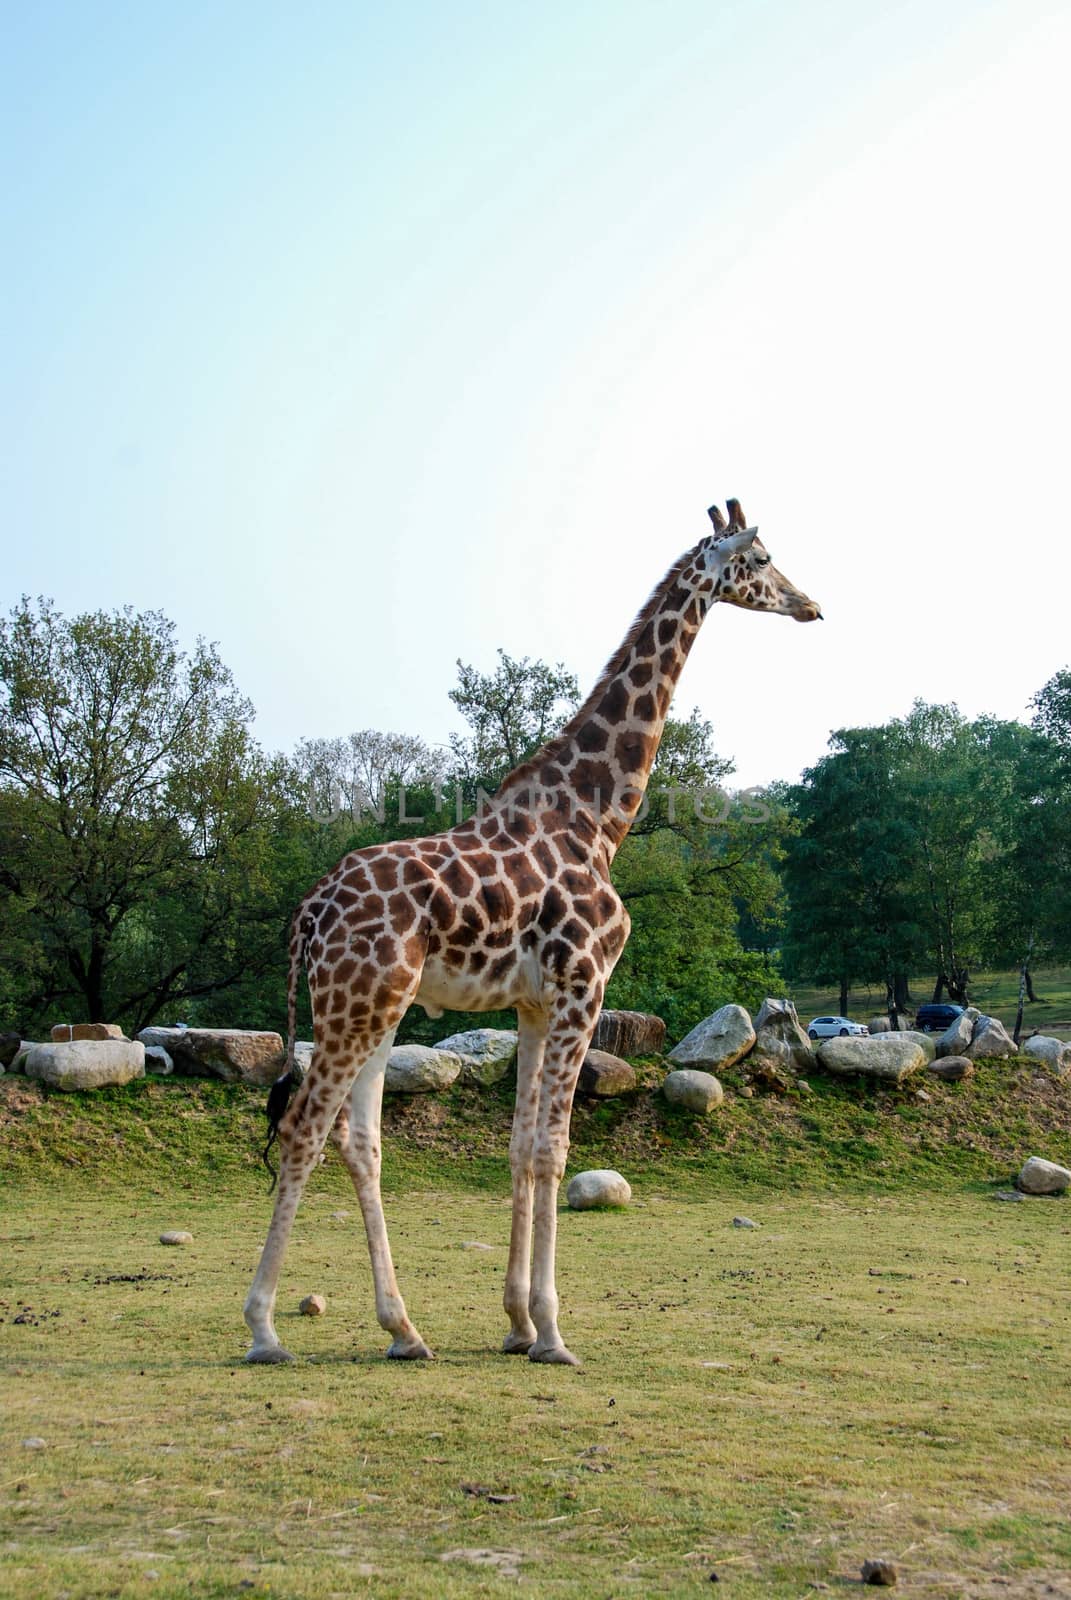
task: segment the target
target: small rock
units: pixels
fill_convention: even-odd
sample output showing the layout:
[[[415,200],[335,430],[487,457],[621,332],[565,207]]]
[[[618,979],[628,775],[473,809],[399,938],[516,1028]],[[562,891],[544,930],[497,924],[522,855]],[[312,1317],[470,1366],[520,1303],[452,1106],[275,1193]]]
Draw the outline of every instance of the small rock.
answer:
[[[932,1103],[932,1098],[927,1091],[921,1089],[915,1090],[914,1098],[918,1101],[924,1103]]]
[[[627,1205],[631,1198],[631,1188],[623,1176],[611,1169],[594,1169],[575,1175],[567,1187],[567,1201],[569,1208],[577,1210],[622,1207]]]
[[[799,1093],[806,1095],[810,1095],[814,1092],[812,1087],[806,1079],[801,1078],[797,1080],[796,1087]]]
[[[78,1041],[99,1041],[112,1039],[129,1042],[120,1025],[97,1022],[89,1023],[63,1024],[53,1025],[51,1029],[51,1041],[55,1043]]]
[[[1033,1155],[1025,1163],[1016,1179],[1017,1187],[1029,1195],[1058,1195],[1065,1192],[1071,1182],[1071,1170]]]
[[[965,1277],[959,1276],[950,1278],[949,1282],[954,1285],[967,1285],[968,1281]]]
[[[872,1559],[864,1561],[861,1569],[862,1581],[868,1584],[883,1586],[895,1586],[898,1582],[898,1570],[894,1563],[885,1559]]]
[[[312,1317],[321,1316],[326,1312],[326,1300],[321,1294],[313,1293],[304,1297],[299,1304],[300,1315]]]
[[[1021,1192],[1017,1190],[1003,1190],[995,1192],[994,1199],[1001,1202],[1021,1202],[1025,1201],[1025,1195]]]
[[[161,1244],[169,1246],[183,1246],[193,1243],[193,1234],[183,1230],[169,1230],[160,1234],[159,1239]]]
[[[150,1045],[144,1047],[145,1072],[160,1076],[173,1075],[174,1067],[174,1062],[168,1051],[159,1045]]]
[[[611,1053],[597,1049],[589,1049],[581,1068],[578,1081],[578,1089],[581,1093],[603,1098],[609,1098],[633,1092],[637,1084],[636,1072],[630,1063]]]
[[[37,1436],[32,1436],[23,1440],[22,1444],[24,1448],[33,1449],[40,1449],[47,1448],[46,1440]]]
[[[961,1081],[971,1077],[975,1071],[974,1063],[966,1057],[959,1055],[947,1055],[930,1063],[927,1068],[928,1073],[947,1082]]]
[[[701,1114],[705,1114],[724,1101],[724,1090],[718,1079],[708,1072],[694,1069],[683,1069],[669,1072],[662,1085],[664,1096],[672,1103]]]
[[[345,1210],[338,1210],[330,1214],[331,1219],[339,1222],[343,1222],[349,1219],[350,1213]]]
[[[463,1241],[461,1247],[464,1250],[489,1251],[495,1247],[479,1241]]]
[[[389,1055],[384,1084],[386,1093],[425,1093],[447,1088],[457,1079],[462,1069],[462,1058],[455,1053],[416,1044],[393,1047]]]
[[[733,1217],[732,1222],[732,1226],[736,1228],[747,1229],[755,1229],[761,1226],[750,1218],[738,1215]]]

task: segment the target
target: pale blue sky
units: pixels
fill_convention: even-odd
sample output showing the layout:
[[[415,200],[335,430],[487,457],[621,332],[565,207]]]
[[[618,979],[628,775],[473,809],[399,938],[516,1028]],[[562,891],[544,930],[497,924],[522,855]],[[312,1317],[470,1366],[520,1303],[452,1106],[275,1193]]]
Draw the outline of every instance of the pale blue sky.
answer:
[[[904,713],[915,694],[1012,716],[1071,653],[1066,622],[1070,242],[1067,210],[1069,10],[1037,0],[716,4],[713,0],[511,5],[44,4],[5,7],[0,131],[6,210],[3,301],[4,603],[46,592],[67,612],[126,604],[167,610],[185,638],[213,637],[258,710],[258,734],[269,748],[365,726],[448,737],[456,656],[491,667],[496,647],[562,660],[591,681],[667,563],[704,532],[706,503],[737,494],[788,576],[824,604],[824,627],[716,611],[689,662],[676,709],[699,704],[745,783],[792,776],[822,753],[829,728]]]

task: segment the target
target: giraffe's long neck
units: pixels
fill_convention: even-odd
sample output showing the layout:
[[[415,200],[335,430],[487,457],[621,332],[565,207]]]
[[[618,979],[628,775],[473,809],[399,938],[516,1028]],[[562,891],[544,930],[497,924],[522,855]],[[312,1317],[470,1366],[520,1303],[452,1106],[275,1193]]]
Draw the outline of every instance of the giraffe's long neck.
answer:
[[[649,598],[588,697],[561,734],[505,779],[495,798],[510,804],[537,787],[545,797],[565,791],[570,803],[596,820],[611,858],[639,810],[662,735],[673,693],[690,649],[714,596],[715,582],[700,558],[706,540],[676,562]]]

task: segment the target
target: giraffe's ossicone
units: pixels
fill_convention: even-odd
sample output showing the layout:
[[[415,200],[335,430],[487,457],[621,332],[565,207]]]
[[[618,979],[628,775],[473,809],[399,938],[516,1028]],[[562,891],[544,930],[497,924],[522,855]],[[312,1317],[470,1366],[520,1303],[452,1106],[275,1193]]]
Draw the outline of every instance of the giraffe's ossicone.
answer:
[[[692,642],[713,602],[810,620],[820,618],[819,607],[778,572],[736,500],[728,501],[728,519],[711,507],[712,531],[675,563],[644,605],[593,690],[564,730],[507,777],[483,812],[439,835],[378,845],[350,853],[308,893],[295,914],[290,948],[288,1067],[292,1067],[296,986],[304,965],[312,1002],[314,1049],[311,1066],[286,1110],[275,1096],[281,1168],[273,1218],[244,1313],[253,1338],[249,1361],[289,1360],[275,1333],[272,1316],[279,1273],[303,1184],[330,1134],[351,1174],[362,1210],[372,1260],[378,1321],[393,1335],[389,1357],[428,1358],[430,1351],[410,1321],[396,1282],[380,1198],[380,1115],[386,1064],[398,1024],[414,1000],[434,1014],[516,1008],[519,1036],[516,1103],[510,1149],[514,1207],[504,1301],[511,1325],[502,1349],[538,1361],[577,1364],[559,1334],[555,1268],[557,1190],[565,1168],[573,1093],[610,977],[629,934],[629,917],[611,882],[610,865],[642,802],[674,690]]]

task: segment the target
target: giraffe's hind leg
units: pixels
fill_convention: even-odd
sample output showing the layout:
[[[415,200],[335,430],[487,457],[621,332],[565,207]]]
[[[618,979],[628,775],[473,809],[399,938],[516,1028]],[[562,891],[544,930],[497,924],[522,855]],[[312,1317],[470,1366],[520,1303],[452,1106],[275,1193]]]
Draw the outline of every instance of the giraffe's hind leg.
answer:
[[[356,1072],[371,1053],[365,1040],[352,1040],[317,1047],[313,1063],[293,1102],[279,1124],[280,1170],[274,1210],[260,1261],[244,1306],[244,1317],[254,1339],[245,1360],[257,1363],[285,1362],[294,1359],[277,1338],[273,1316],[279,1276],[303,1188],[320,1155],[330,1129]]]
[[[362,1211],[373,1272],[377,1319],[394,1338],[386,1354],[391,1359],[429,1359],[433,1354],[410,1321],[396,1280],[380,1193],[381,1150],[380,1128],[383,1087],[387,1062],[394,1035],[393,1029],[362,1067],[352,1087],[349,1106],[340,1110],[330,1135],[350,1173]]]

